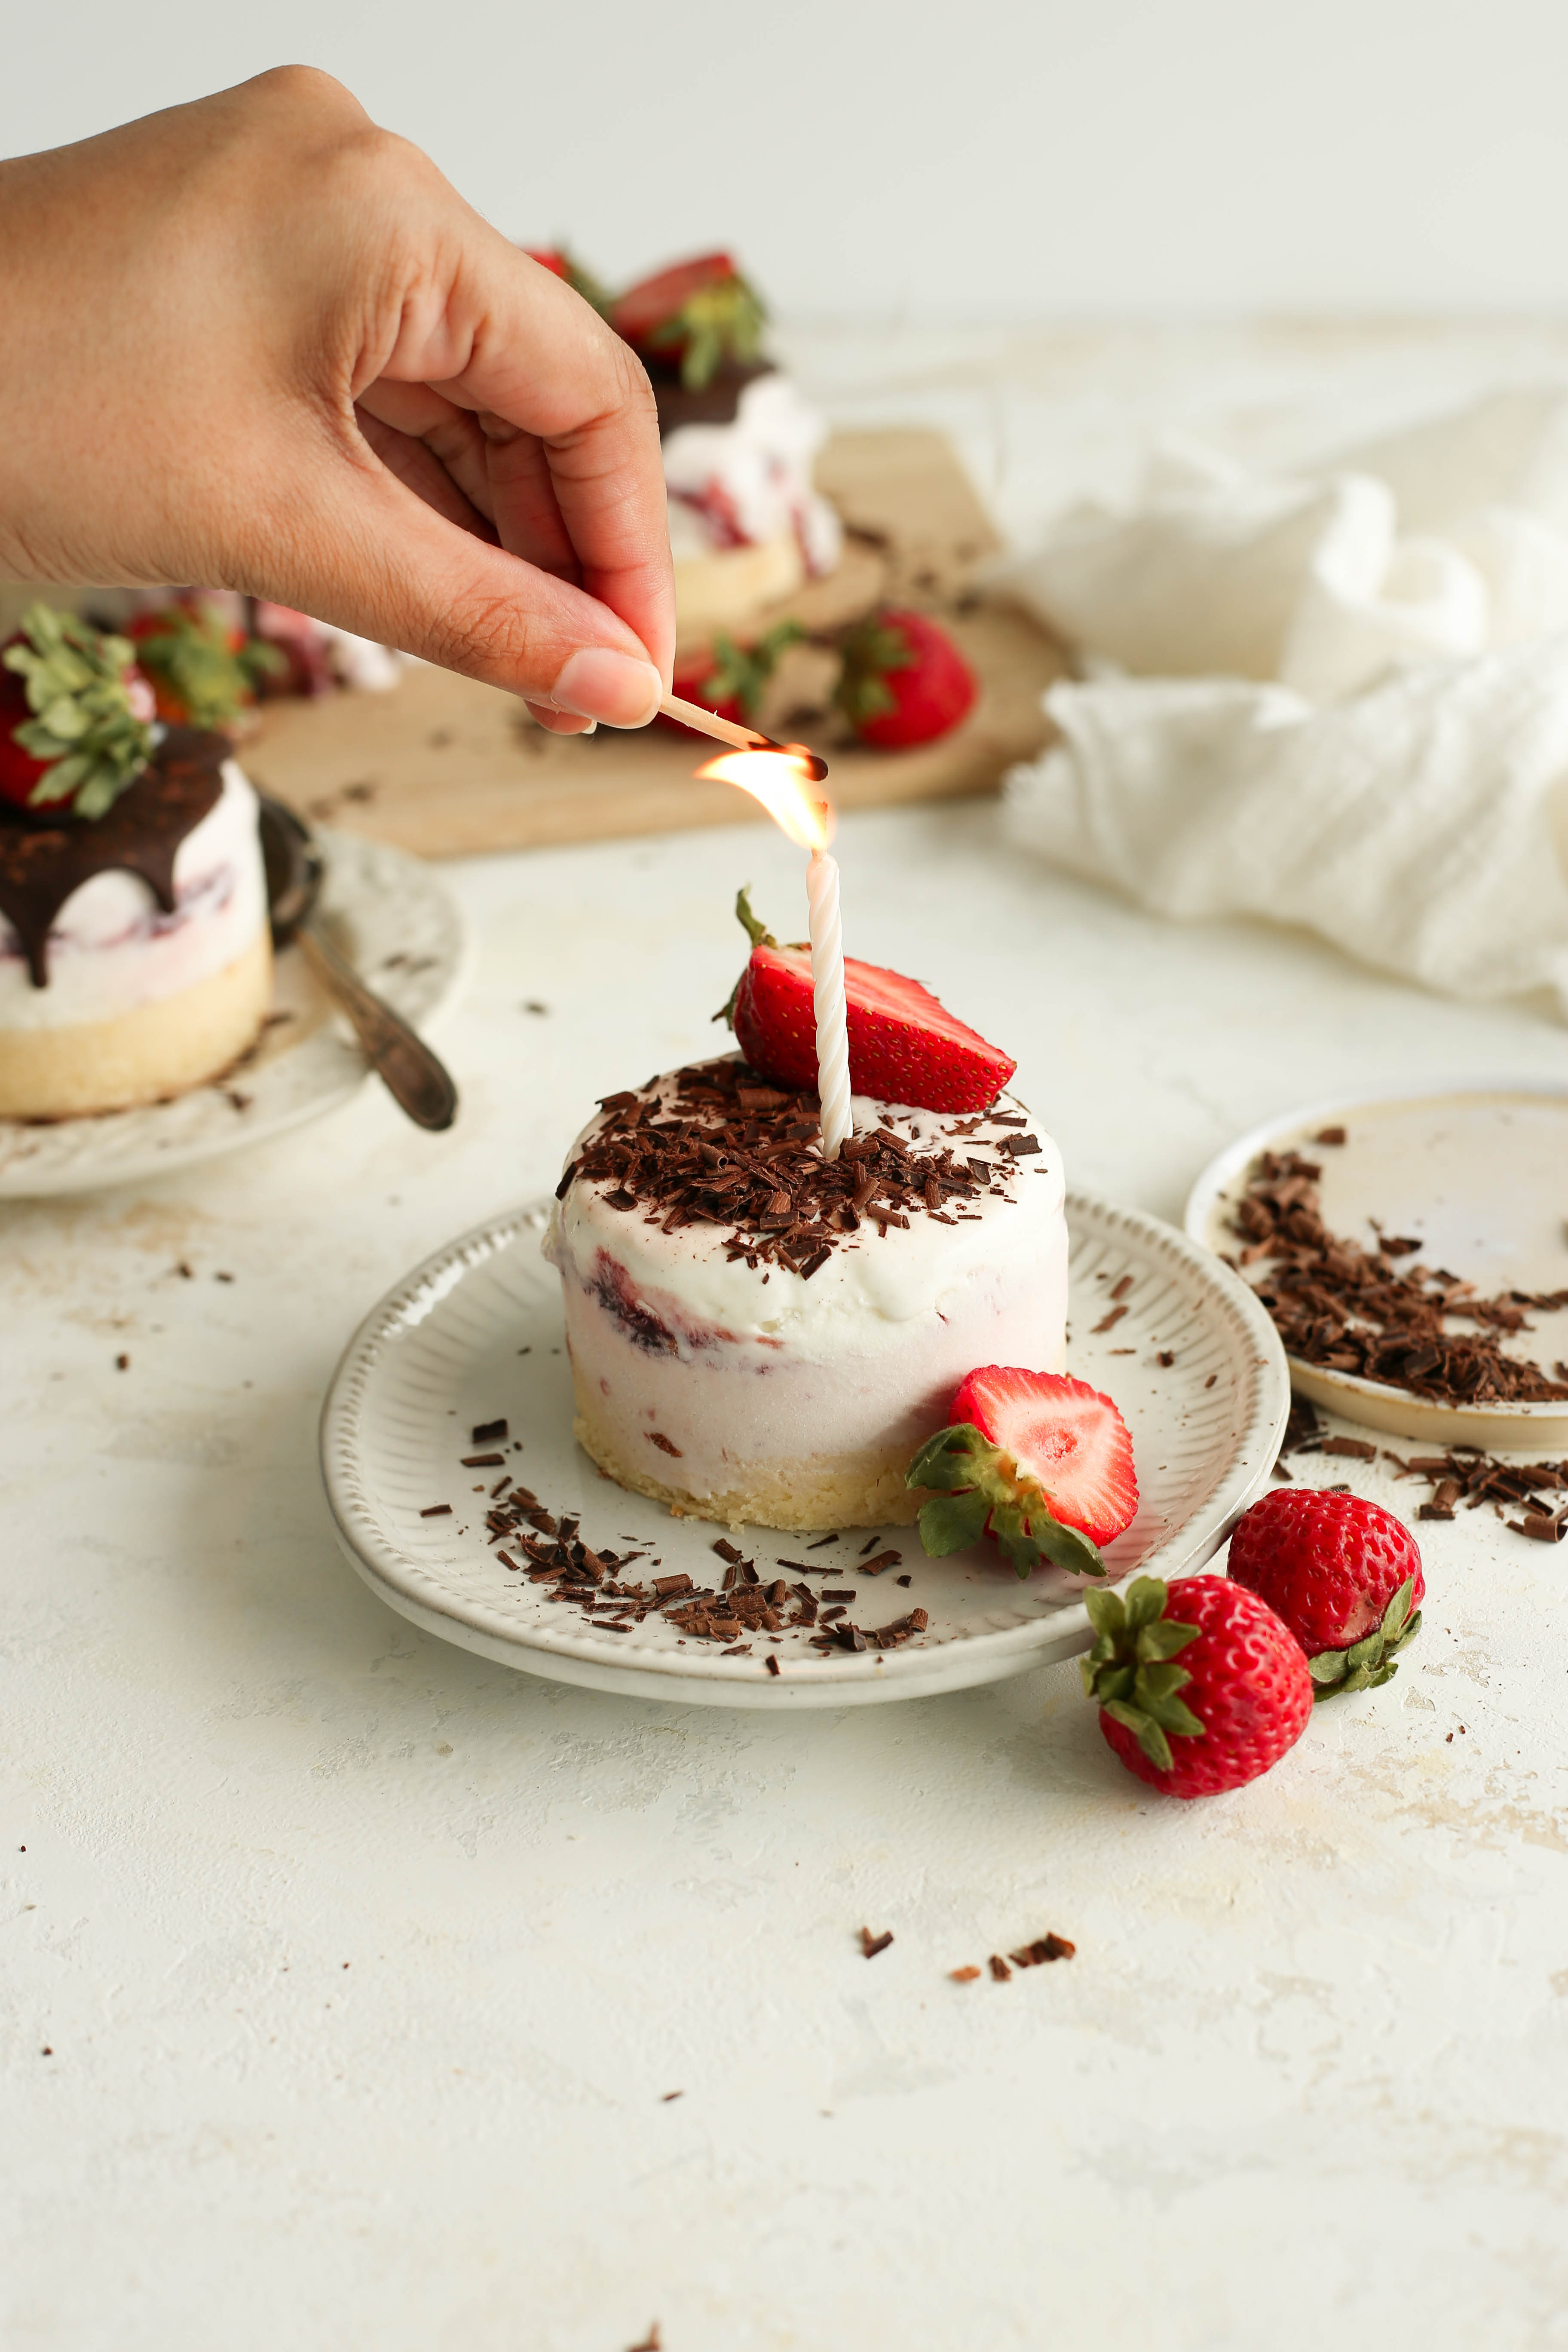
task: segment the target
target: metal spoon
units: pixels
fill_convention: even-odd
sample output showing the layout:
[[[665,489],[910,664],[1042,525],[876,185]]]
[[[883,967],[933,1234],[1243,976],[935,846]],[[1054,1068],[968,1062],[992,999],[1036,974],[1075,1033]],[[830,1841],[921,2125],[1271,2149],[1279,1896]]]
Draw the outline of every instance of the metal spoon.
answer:
[[[279,948],[296,940],[317,979],[346,1013],[370,1063],[410,1119],[430,1130],[446,1129],[455,1119],[458,1097],[454,1082],[437,1056],[395,1013],[363,982],[312,918],[325,874],[325,857],[310,828],[289,808],[271,796],[260,795],[260,826],[273,943]]]

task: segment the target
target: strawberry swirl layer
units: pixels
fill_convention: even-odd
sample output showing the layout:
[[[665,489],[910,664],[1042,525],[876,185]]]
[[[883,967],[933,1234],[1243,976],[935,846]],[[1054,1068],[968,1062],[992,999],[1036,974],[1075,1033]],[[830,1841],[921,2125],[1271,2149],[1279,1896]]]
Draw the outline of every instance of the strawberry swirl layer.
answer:
[[[842,532],[836,511],[812,488],[812,463],[826,435],[826,422],[804,399],[788,376],[771,371],[744,387],[732,422],[679,425],[663,441],[663,458],[669,504],[672,543],[678,561],[742,545],[763,545],[784,535],[795,537],[808,572],[816,577],[834,570],[842,551]]]
[[[811,1276],[728,1255],[723,1229],[698,1223],[666,1231],[662,1213],[610,1207],[611,1182],[576,1178],[552,1215],[543,1250],[563,1275],[574,1374],[619,1453],[694,1496],[728,1490],[740,1465],[873,1454],[907,1457],[943,1419],[960,1380],[978,1364],[999,1363],[1058,1372],[1064,1366],[1068,1263],[1063,1168],[1058,1148],[1005,1096],[978,1121],[854,1097],[855,1132],[887,1126],[908,1143],[916,1160],[948,1150],[991,1162],[994,1181],[949,1221],[918,1213],[879,1233],[872,1223],[837,1245]],[[1013,1160],[1002,1147],[1029,1133],[1041,1148]],[[605,1124],[601,1114],[575,1139],[573,1163]],[[668,1098],[677,1082],[667,1076],[640,1094]]]

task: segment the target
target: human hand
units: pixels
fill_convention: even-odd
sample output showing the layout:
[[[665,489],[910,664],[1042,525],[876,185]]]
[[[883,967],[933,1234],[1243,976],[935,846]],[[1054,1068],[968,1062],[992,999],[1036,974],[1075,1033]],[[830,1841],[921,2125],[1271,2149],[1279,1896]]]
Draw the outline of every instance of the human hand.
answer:
[[[271,599],[521,695],[544,726],[644,724],[670,679],[675,610],[656,411],[641,363],[583,299],[485,224],[416,148],[374,127],[347,90],[312,68],[288,68],[70,147],[0,163],[0,314],[6,325],[0,387],[0,573],[34,581],[230,587]]]

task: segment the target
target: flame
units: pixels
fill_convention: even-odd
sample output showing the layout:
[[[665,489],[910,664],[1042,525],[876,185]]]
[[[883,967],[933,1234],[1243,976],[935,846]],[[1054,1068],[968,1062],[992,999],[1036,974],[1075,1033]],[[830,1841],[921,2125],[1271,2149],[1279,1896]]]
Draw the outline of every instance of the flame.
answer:
[[[731,783],[755,797],[793,843],[814,851],[826,849],[832,837],[836,821],[834,810],[816,784],[807,753],[791,745],[781,751],[734,751],[716,756],[696,771],[697,777]]]

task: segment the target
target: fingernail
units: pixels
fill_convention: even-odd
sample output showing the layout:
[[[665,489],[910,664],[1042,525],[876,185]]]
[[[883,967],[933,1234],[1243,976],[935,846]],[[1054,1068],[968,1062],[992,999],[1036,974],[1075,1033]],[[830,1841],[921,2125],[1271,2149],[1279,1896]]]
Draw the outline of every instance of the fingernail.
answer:
[[[659,673],[651,663],[606,648],[584,648],[570,656],[551,688],[551,699],[562,709],[616,727],[633,728],[646,724],[655,714],[663,692]]]

